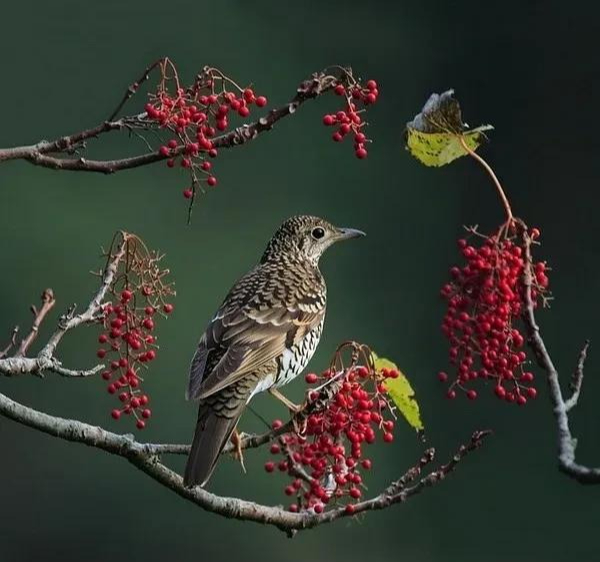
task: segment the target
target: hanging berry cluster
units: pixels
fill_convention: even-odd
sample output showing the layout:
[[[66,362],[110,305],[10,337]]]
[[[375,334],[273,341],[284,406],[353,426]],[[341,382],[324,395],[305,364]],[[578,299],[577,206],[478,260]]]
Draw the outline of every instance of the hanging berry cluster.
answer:
[[[205,67],[190,87],[181,87],[175,66],[170,60],[166,59],[160,63],[161,78],[156,92],[150,95],[150,100],[145,107],[148,118],[173,135],[170,140],[159,148],[159,153],[168,158],[166,162],[168,167],[172,168],[179,165],[190,172],[191,184],[183,190],[184,198],[193,200],[197,190],[204,185],[214,188],[217,184],[217,179],[213,172],[212,159],[217,157],[218,151],[213,142],[215,136],[230,129],[230,117],[234,114],[245,120],[250,114],[252,107],[262,108],[267,105],[267,98],[262,95],[257,95],[252,88],[242,88],[215,68]]]
[[[471,239],[459,239],[458,245],[466,264],[452,267],[450,271],[451,281],[442,287],[441,294],[448,306],[442,325],[443,332],[450,342],[449,358],[456,370],[447,393],[448,398],[454,399],[459,391],[463,391],[469,399],[477,399],[478,393],[472,387],[480,379],[492,381],[495,394],[501,399],[523,405],[538,394],[531,384],[535,376],[527,367],[527,356],[524,346],[525,340],[521,318],[525,308],[526,269],[530,268],[532,281],[531,296],[534,307],[546,303],[549,297],[547,267],[544,262],[528,263],[523,243],[523,234],[534,242],[540,235],[538,228],[528,231],[524,224],[512,219],[491,236],[484,236],[471,228]],[[439,372],[438,379],[445,383],[451,379],[446,372]]]
[[[174,308],[169,299],[175,295],[172,284],[166,279],[170,271],[159,266],[163,256],[154,251],[149,251],[139,237],[124,232],[120,241],[114,241],[107,255],[109,265],[114,258],[114,248],[124,248],[123,256],[116,265],[117,269],[113,282],[109,288],[110,300],[103,307],[102,330],[98,338],[101,347],[97,351],[97,358],[110,360],[109,368],[100,375],[107,383],[108,394],[116,395],[121,403],[120,407],[113,409],[110,415],[116,420],[126,415],[135,419],[137,429],[143,429],[151,415],[148,395],[142,391],[143,375],[149,364],[155,359],[158,350],[157,341],[154,331],[157,320],[170,314]]]
[[[344,99],[344,107],[336,113],[324,115],[323,122],[324,126],[337,127],[332,136],[333,142],[341,142],[349,135],[353,136],[355,154],[357,158],[364,159],[369,155],[365,144],[371,142],[364,133],[365,122],[363,116],[367,106],[376,103],[379,95],[378,86],[375,80],[367,80],[365,87],[353,77],[350,73],[346,73],[343,81],[338,82],[333,89],[334,93]]]
[[[333,506],[344,500],[347,515],[354,513],[354,503],[361,499],[363,491],[363,472],[372,469],[372,461],[364,455],[363,447],[375,443],[379,434],[384,443],[391,443],[394,438],[394,408],[388,397],[384,380],[399,377],[399,372],[393,369],[374,370],[372,366],[354,365],[341,371],[330,369],[319,375],[313,373],[306,375],[306,382],[318,388],[309,390],[305,411],[312,412],[307,414],[301,428],[281,435],[271,444],[270,453],[280,457],[279,461],[271,460],[265,463],[265,470],[272,474],[276,469],[287,474],[292,480],[284,489],[284,493],[295,501],[288,506],[291,513],[306,510],[322,513],[327,506]],[[272,424],[274,429],[281,427],[281,421],[277,420]]]

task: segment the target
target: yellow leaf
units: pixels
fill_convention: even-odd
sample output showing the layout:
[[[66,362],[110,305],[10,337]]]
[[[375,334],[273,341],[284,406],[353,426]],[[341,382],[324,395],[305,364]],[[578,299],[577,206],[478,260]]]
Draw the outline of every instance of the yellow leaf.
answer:
[[[460,157],[468,154],[460,141],[461,135],[466,145],[474,152],[480,145],[485,136],[483,132],[494,127],[487,125],[460,134],[450,133],[425,133],[407,126],[407,142],[406,147],[409,152],[422,163],[427,166],[434,167],[439,167],[447,164]]]
[[[449,90],[440,94],[432,94],[419,114],[406,125],[407,136],[406,141],[406,148],[412,155],[425,165],[439,167],[447,164],[460,157],[469,154],[460,141],[463,140],[470,150],[475,151],[486,138],[485,131],[493,129],[492,125],[484,125],[470,130],[462,120],[461,109],[459,103],[453,96],[453,90]]]
[[[373,351],[372,353],[376,370],[379,371],[383,369],[394,369],[401,374],[395,379],[389,378],[385,380],[384,385],[393,401],[408,423],[412,427],[418,432],[422,432],[425,429],[421,420],[419,405],[415,398],[415,394],[407,378],[397,366],[391,361],[387,359],[378,357]]]

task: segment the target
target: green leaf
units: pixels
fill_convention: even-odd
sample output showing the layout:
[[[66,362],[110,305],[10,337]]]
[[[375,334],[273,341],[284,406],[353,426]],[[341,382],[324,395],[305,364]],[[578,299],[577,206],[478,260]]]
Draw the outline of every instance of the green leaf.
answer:
[[[462,146],[461,139],[474,152],[486,138],[485,131],[494,129],[490,124],[471,129],[463,122],[459,102],[453,97],[454,91],[449,90],[440,94],[432,94],[419,114],[411,121],[407,123],[406,149],[424,165],[437,167],[445,165],[469,152]]]
[[[412,427],[418,432],[424,431],[424,426],[421,420],[419,405],[415,398],[415,394],[407,378],[397,366],[391,361],[387,359],[378,357],[374,352],[372,352],[375,368],[378,371],[385,369],[392,369],[397,371],[401,374],[396,378],[389,378],[385,380],[384,385],[393,401],[408,423]]]

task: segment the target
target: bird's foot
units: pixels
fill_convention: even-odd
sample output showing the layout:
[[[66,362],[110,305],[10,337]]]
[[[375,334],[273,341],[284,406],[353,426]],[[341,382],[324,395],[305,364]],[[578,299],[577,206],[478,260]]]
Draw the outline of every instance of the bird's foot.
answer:
[[[297,415],[299,413],[303,410],[304,406],[295,404],[286,397],[280,392],[275,388],[273,387],[269,389],[269,393],[273,396],[279,400],[289,409],[293,416]]]
[[[244,461],[244,457],[242,447],[242,441],[241,436],[237,429],[235,429],[231,436],[230,440],[234,446],[234,450],[232,453],[233,457],[239,462],[245,475],[246,471]]]

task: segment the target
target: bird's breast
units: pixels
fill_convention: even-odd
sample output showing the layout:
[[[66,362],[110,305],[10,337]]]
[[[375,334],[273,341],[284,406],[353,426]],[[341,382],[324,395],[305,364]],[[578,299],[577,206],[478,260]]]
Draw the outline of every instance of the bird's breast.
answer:
[[[303,371],[314,354],[320,340],[323,325],[322,321],[317,328],[310,331],[295,345],[286,349],[280,358],[278,374],[274,383],[274,387],[280,387],[290,382]]]

